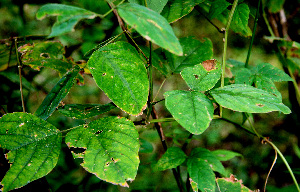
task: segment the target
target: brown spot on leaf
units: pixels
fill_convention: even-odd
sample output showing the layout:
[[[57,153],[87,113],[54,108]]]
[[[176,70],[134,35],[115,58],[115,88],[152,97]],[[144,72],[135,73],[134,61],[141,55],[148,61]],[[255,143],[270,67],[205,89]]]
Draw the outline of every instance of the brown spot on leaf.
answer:
[[[194,74],[195,79],[198,79],[200,77],[198,75]]]
[[[261,107],[265,106],[262,104],[258,104],[260,103],[256,104],[256,106]]]
[[[212,60],[207,60],[202,62],[202,66],[208,71],[210,71],[216,69],[215,65],[216,67],[216,59],[210,59]]]

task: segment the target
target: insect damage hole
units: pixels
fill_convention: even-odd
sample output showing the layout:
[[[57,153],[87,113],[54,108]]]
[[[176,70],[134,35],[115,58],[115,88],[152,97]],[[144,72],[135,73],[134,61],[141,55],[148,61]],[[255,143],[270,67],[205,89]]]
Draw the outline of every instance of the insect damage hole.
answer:
[[[194,75],[195,79],[199,79],[199,76],[195,74]]]
[[[101,134],[103,131],[104,130],[99,130],[94,134]]]

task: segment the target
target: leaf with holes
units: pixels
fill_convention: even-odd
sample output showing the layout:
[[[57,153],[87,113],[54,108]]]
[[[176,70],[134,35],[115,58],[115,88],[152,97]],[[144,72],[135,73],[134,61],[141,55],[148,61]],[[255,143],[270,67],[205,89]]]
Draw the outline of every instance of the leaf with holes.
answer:
[[[274,82],[291,81],[293,81],[293,79],[283,71],[279,69],[268,63],[262,63],[257,65],[255,66],[257,67],[253,68],[253,72],[255,75],[256,76],[262,77],[266,77],[273,81]]]
[[[11,150],[5,155],[11,165],[11,166],[1,182],[3,186],[2,191],[4,192],[18,188],[23,186],[48,174],[55,166],[58,160],[61,147],[61,133],[53,125],[31,114],[23,113],[17,112],[19,113],[9,113],[0,118],[0,148]]]
[[[265,113],[273,111],[279,111],[287,114],[291,113],[290,109],[282,103],[281,99],[263,90],[247,85],[237,84],[227,86],[211,90],[210,93],[216,101],[218,103],[222,106],[230,109],[235,111],[253,113]]]
[[[65,96],[68,94],[74,83],[74,81],[77,76],[80,69],[77,65],[72,70],[65,74],[52,89],[48,94],[39,107],[35,113],[35,115],[45,120],[56,110],[56,108]]]
[[[115,184],[128,187],[127,181],[133,181],[136,175],[139,163],[138,153],[140,145],[138,139],[139,135],[133,123],[129,120],[125,118],[110,116],[93,121],[88,124],[82,125],[75,128],[68,133],[65,140],[69,148],[82,148],[86,150],[82,153],[76,154],[75,157],[82,157],[83,161],[82,166],[89,172],[94,174],[102,180]]]
[[[66,73],[68,69],[72,68],[72,64],[69,63],[64,57],[65,51],[64,47],[60,42],[52,41],[47,41],[39,43],[27,44],[26,44],[18,48],[18,51],[22,54],[21,57],[22,63],[29,66],[34,69],[40,70],[41,67],[47,67],[56,70],[62,74]]]
[[[260,89],[264,90],[277,97],[281,100],[282,98],[281,94],[277,89],[275,85],[272,80],[266,77],[262,76],[254,76],[254,82],[256,87]]]
[[[181,56],[182,54],[182,48],[177,38],[174,33],[172,28],[166,20],[166,19],[156,12],[143,6],[133,3],[125,3],[117,7],[118,13],[127,24],[136,29],[136,31],[142,35],[146,39],[169,51],[174,54]]]
[[[147,74],[146,69],[142,60],[133,46],[126,42],[116,42],[101,48],[93,53],[88,62],[88,66],[97,84],[105,93],[119,108],[132,115],[140,115],[145,108],[147,103],[149,88],[149,83]]]
[[[214,192],[215,190],[215,175],[208,162],[207,163],[204,159],[194,158],[188,158],[187,164],[187,168],[190,178],[189,178],[193,191],[198,191],[199,188],[202,191],[209,191]]]
[[[36,18],[40,20],[44,19],[47,16],[57,16],[57,20],[54,24],[52,28],[51,34],[47,37],[53,37],[57,36],[73,31],[75,26],[80,20],[85,19],[94,19],[97,15],[96,13],[89,11],[85,9],[72,6],[68,5],[58,4],[46,4],[39,9],[36,14]]]
[[[253,191],[243,185],[242,182],[242,180],[239,180],[232,175],[228,178],[217,178],[216,181],[220,191],[240,192],[251,192]]]
[[[188,14],[193,10],[194,6],[203,2],[205,0],[170,0],[164,8],[161,14],[171,23],[176,21],[180,19]]]
[[[200,134],[204,132],[208,127],[213,117],[213,113],[214,109],[212,102],[202,93],[193,91],[174,90],[176,91],[170,91],[165,93],[164,95],[166,99],[165,104],[167,108],[170,112],[176,121],[188,131],[194,134]]]
[[[196,65],[193,67],[188,67],[184,69],[181,71],[181,75],[186,82],[190,88],[196,91],[205,91],[209,90],[214,87],[216,83],[217,83],[221,76],[221,67],[219,66],[213,67],[215,68],[209,71],[208,71],[200,64],[201,65]]]
[[[58,108],[58,111],[64,115],[68,117],[79,119],[85,119],[90,118],[94,116],[102,114],[111,110],[115,108],[116,107],[113,103],[109,103],[107,104],[102,105],[100,104],[69,104]]]
[[[252,73],[249,69],[245,68],[241,68],[239,69],[234,73],[236,74],[234,80],[235,78],[235,84],[244,84],[251,85],[253,84],[253,80],[254,78]]]
[[[167,150],[159,160],[154,166],[153,169],[156,171],[163,171],[163,170],[175,168],[180,165],[185,161],[187,157],[183,151],[180,148],[176,147],[170,147],[172,148],[168,148]]]

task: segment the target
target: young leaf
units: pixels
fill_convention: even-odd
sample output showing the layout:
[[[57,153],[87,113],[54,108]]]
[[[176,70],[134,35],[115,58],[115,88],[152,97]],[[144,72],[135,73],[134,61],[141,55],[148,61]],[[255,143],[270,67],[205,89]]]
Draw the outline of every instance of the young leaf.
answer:
[[[77,157],[84,157],[83,162],[81,165],[89,172],[94,174],[102,180],[115,184],[128,187],[127,181],[133,181],[136,175],[139,163],[138,153],[140,145],[138,139],[139,135],[133,123],[129,120],[125,118],[109,116],[77,127],[71,131],[66,136],[66,143],[69,147],[82,148],[86,150],[83,153],[77,154]]]
[[[163,17],[156,12],[143,6],[133,3],[125,3],[117,7],[118,12],[124,21],[132,27],[136,29],[144,38],[158,45],[174,54],[181,56],[183,54],[181,46],[171,27],[164,17]]]
[[[211,152],[216,156],[219,161],[227,161],[237,156],[241,156],[242,158],[242,155],[238,153],[232,151],[224,150],[216,150]]]
[[[257,76],[266,77],[273,81],[274,82],[288,81],[292,81],[294,80],[283,71],[275,67],[268,63],[260,63],[262,64],[258,64],[253,70],[253,73]]]
[[[44,19],[47,16],[57,16],[57,20],[54,24],[52,28],[51,34],[47,37],[53,37],[61,35],[68,32],[74,31],[74,28],[77,23],[82,19],[92,19],[96,17],[97,15],[96,13],[89,11],[85,9],[67,5],[59,4],[46,4],[39,9],[36,14],[36,18],[40,20]]]
[[[35,113],[35,115],[45,120],[54,112],[56,108],[65,96],[67,95],[74,83],[74,81],[80,69],[77,65],[72,70],[65,74],[58,82],[48,94],[39,107]]]
[[[234,32],[239,33],[240,33],[245,36],[251,36],[252,34],[251,30],[248,25],[249,16],[250,12],[250,10],[247,4],[244,3],[240,3],[242,4],[237,5],[236,9],[234,13],[230,27]]]
[[[181,75],[186,82],[190,88],[196,91],[206,91],[211,89],[212,88],[213,88],[220,78],[221,74],[221,69],[219,66],[217,67],[214,66],[214,69],[208,71],[202,66],[204,65],[198,64],[200,65],[196,65],[193,67],[188,67],[182,70]]]
[[[124,42],[115,42],[117,43],[112,43],[94,52],[90,58],[88,62],[88,66],[97,84],[116,105],[123,110],[128,113],[132,115],[140,115],[143,110],[145,109],[148,97],[149,87],[149,83],[147,74],[146,69],[143,62],[134,47],[128,43]]]
[[[182,126],[188,131],[194,134],[200,134],[204,132],[208,127],[213,117],[213,113],[214,109],[212,102],[202,93],[194,91],[190,92],[190,91],[177,90],[171,91],[165,93],[164,95],[166,99],[165,103],[167,108],[178,123]]]
[[[64,59],[65,50],[63,46],[60,42],[50,41],[46,41],[40,43],[26,44],[18,48],[18,52],[22,53],[21,58],[23,64],[31,66],[34,69],[40,70],[41,67],[48,67],[52,69],[57,70],[59,73],[64,74],[66,73],[68,69],[72,68],[72,65]]]
[[[116,107],[113,103],[109,103],[107,104],[102,105],[100,104],[69,104],[58,108],[58,111],[64,115],[68,117],[79,119],[84,119],[91,118],[91,117],[105,113]]]
[[[23,186],[48,174],[55,166],[58,160],[61,146],[61,133],[53,125],[31,114],[23,113],[17,112],[19,113],[9,113],[0,118],[0,147],[11,151],[5,156],[12,165],[1,182],[3,186],[2,191],[4,192],[18,188]]]
[[[224,107],[231,109],[235,111],[253,113],[265,113],[273,111],[280,111],[286,114],[291,113],[290,109],[282,103],[281,99],[263,90],[252,87],[253,86],[238,84],[234,84],[220,88],[215,89],[209,92],[219,104]]]
[[[188,158],[187,165],[188,172],[190,176],[190,182],[193,189],[193,191],[198,191],[199,188],[202,191],[210,191],[214,192],[215,190],[215,175],[209,164],[203,159],[195,158]]]
[[[191,153],[189,157],[189,158],[193,158],[202,159],[206,161],[209,164],[213,171],[216,171],[224,175],[226,174],[224,167],[222,164],[214,154],[210,151],[204,148],[194,148]]]
[[[225,0],[216,0],[211,2],[211,6],[209,10],[209,15],[207,16],[211,19],[218,17],[218,15],[219,15],[225,10],[226,10],[229,5],[231,5],[231,3],[230,3]]]
[[[161,13],[161,12],[166,4],[167,4],[168,0],[146,0],[148,1],[142,0],[129,0],[130,3],[135,3],[141,5],[142,5],[151,9],[154,11],[158,12],[156,13]],[[146,5],[145,6],[145,1],[148,4]]]
[[[171,23],[176,21],[188,14],[193,10],[194,6],[198,4],[203,2],[205,0],[169,0],[167,4],[164,8],[161,14],[162,15],[167,19],[169,23]]]
[[[153,169],[156,171],[163,171],[163,170],[175,168],[183,163],[187,157],[183,151],[180,148],[176,147],[170,147],[172,148],[168,148],[167,150],[155,165]]]
[[[172,54],[170,66],[173,71],[173,72],[178,73],[184,69],[186,67],[191,67],[204,61],[211,59],[213,55],[213,48],[212,43],[209,39],[205,38],[203,42],[197,40],[192,37],[187,37],[180,39],[180,44],[182,45],[183,49],[183,56],[180,57]]]

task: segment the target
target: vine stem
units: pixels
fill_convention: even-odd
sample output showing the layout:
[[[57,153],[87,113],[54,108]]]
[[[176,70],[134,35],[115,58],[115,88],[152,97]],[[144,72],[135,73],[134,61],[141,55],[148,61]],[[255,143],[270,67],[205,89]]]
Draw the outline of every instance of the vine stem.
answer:
[[[227,47],[228,35],[229,30],[230,26],[233,16],[234,13],[238,2],[238,0],[234,0],[233,5],[230,12],[228,19],[228,21],[227,25],[225,29],[224,38],[224,47],[223,51],[222,68],[221,83],[221,87],[224,87],[225,72],[226,60]],[[223,110],[221,106],[220,107],[220,115],[222,118],[222,112]]]
[[[249,67],[248,66],[250,57],[253,44],[254,40],[255,34],[256,29],[258,20],[260,7],[261,1],[262,0],[258,0],[258,2],[256,14],[254,23],[254,27],[253,27],[251,40],[250,45],[248,51],[247,58],[245,64],[245,68]]]
[[[21,96],[22,108],[24,113],[26,112],[25,107],[23,92],[22,83],[22,67],[19,56],[18,52],[17,39],[13,40],[15,41],[15,46],[17,59],[18,67],[19,76],[20,86],[20,92]]]
[[[293,172],[290,167],[288,163],[283,155],[277,147],[272,142],[267,139],[262,140],[264,141],[271,145],[273,148],[279,155],[286,166],[295,184],[298,191],[299,192],[300,192],[300,189],[297,181],[293,173]]]

